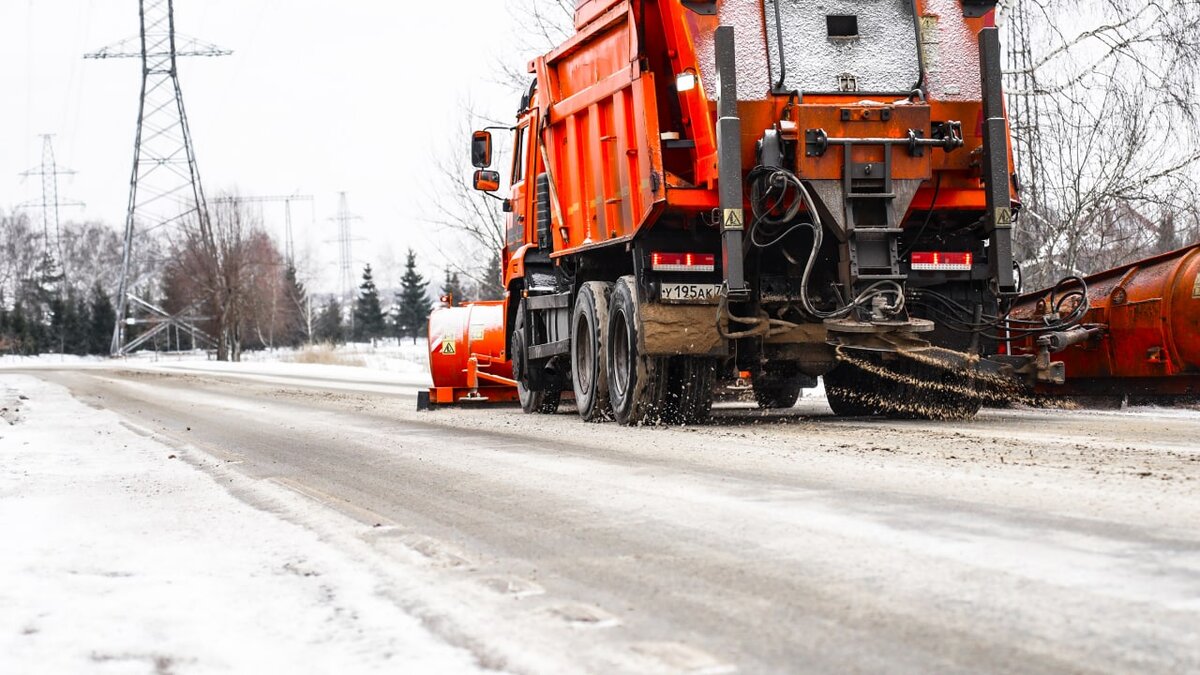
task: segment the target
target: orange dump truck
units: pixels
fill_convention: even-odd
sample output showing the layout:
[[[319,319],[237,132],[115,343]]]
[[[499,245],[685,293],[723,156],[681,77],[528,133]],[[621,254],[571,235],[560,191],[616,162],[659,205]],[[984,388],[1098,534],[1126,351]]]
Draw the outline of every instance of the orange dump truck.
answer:
[[[851,416],[909,410],[918,389],[880,380],[875,363],[914,379],[955,379],[965,367],[1029,372],[1032,357],[996,356],[1009,300],[1017,295],[1010,233],[1019,205],[1001,89],[1001,54],[992,0],[717,0],[579,0],[575,15],[576,33],[557,49],[528,63],[532,81],[513,126],[500,142],[484,130],[471,139],[476,188],[502,194],[508,215],[504,263],[503,354],[511,363],[511,378],[526,412],[551,412],[568,392],[584,420],[614,419],[623,424],[696,420],[708,414],[715,378],[748,370],[760,406],[788,407],[823,374],[833,411]],[[980,401],[957,395],[921,408],[937,416],[974,414]],[[501,171],[492,167],[493,142],[511,143],[511,163]]]

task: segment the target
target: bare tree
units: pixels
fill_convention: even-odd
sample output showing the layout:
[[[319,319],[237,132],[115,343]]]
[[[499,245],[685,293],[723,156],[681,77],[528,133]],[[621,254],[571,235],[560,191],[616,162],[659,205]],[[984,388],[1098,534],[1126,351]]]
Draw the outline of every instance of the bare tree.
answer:
[[[1200,63],[1200,0],[1161,0],[1136,4],[1114,0],[1007,0],[1002,9],[1010,46],[1008,92],[1025,208],[1017,235],[1018,248],[1029,263],[1023,273],[1028,288],[1046,286],[1065,274],[1090,274],[1186,242],[1195,221],[1195,205],[1200,192],[1200,114],[1196,71]]]
[[[439,231],[439,248],[448,269],[469,280],[473,290],[494,282],[490,277],[495,271],[490,264],[491,257],[505,245],[506,215],[503,211],[501,198],[474,190],[472,183],[473,168],[470,164],[466,140],[452,143],[434,159],[435,197],[430,200],[430,210],[425,219]],[[464,116],[463,132],[454,140],[469,139],[471,127],[487,125],[478,116],[467,112]]]
[[[285,270],[279,250],[263,229],[255,211],[236,199],[218,199],[211,204],[209,228],[202,227],[197,217],[184,224],[173,246],[173,254],[166,287],[171,312],[195,307],[207,314],[218,343],[217,359],[238,361],[250,330],[265,343],[271,342],[283,319],[285,303],[283,277]]]
[[[532,78],[526,69],[529,59],[550,50],[570,37],[573,32],[573,19],[576,0],[508,0],[508,9],[514,23],[518,27],[507,44],[513,58],[500,60],[496,81],[517,93],[528,89]]]
[[[474,190],[472,183],[473,168],[468,161],[468,141],[472,130],[488,126],[507,127],[511,125],[517,97],[529,89],[533,77],[526,71],[530,58],[547,52],[573,34],[575,0],[508,0],[508,9],[516,29],[506,42],[506,55],[500,61],[493,80],[511,92],[513,105],[490,111],[481,111],[469,103],[461,105],[463,123],[461,131],[434,159],[434,172],[429,211],[424,219],[437,229],[445,267],[467,279],[472,298],[498,298],[502,292],[499,253],[505,243],[506,216],[500,199]],[[496,166],[504,166],[508,155],[506,142],[497,143]]]
[[[9,302],[22,300],[31,280],[36,278],[43,251],[41,236],[25,213],[18,212],[6,214],[0,213],[0,297]]]

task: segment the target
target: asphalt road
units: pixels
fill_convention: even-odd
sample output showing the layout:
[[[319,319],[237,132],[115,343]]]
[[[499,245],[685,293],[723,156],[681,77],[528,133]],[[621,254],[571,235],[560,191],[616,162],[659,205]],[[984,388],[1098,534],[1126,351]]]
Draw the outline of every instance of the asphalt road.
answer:
[[[298,379],[255,381],[218,373],[33,370],[33,374],[68,387],[81,401],[116,412],[130,423],[185,451],[191,447],[245,476],[301,493],[376,534],[362,538],[396,566],[421,574],[422,592],[397,598],[442,634],[474,650],[484,665],[529,672],[1200,672],[1200,411],[1115,412],[992,410],[969,422],[904,422],[834,419],[820,402],[805,402],[786,414],[761,415],[745,406],[724,406],[709,427],[633,429],[583,423],[572,413],[532,417],[513,409],[415,412],[415,390],[352,392]]]

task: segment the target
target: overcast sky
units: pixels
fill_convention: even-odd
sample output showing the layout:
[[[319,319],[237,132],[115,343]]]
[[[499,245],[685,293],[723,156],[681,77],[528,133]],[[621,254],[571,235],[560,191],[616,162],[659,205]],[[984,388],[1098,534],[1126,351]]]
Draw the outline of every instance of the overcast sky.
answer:
[[[333,215],[337,207],[337,191],[347,191],[356,221],[356,258],[388,268],[380,282],[396,284],[405,247],[413,246],[423,255],[426,274],[436,274],[441,262],[430,228],[420,223],[433,189],[429,168],[431,158],[456,142],[466,154],[468,139],[457,139],[464,101],[503,118],[517,108],[511,94],[492,84],[497,58],[522,59],[504,48],[512,21],[505,0],[445,0],[441,2],[359,0],[175,0],[177,31],[234,50],[232,57],[181,59],[181,81],[206,193],[235,188],[245,195],[305,193],[316,197],[313,213],[303,204],[293,206],[298,254],[308,247],[320,261],[321,287],[329,288],[336,281]],[[123,225],[141,76],[137,59],[84,61],[83,54],[138,33],[138,0],[1,0],[0,11],[0,208],[7,210],[27,200],[40,199],[40,183],[17,174],[41,163],[41,133],[53,133],[59,164],[79,172],[60,181],[61,197],[85,201],[86,209],[64,211],[64,220],[86,217]],[[264,209],[268,228],[282,239],[282,205]]]

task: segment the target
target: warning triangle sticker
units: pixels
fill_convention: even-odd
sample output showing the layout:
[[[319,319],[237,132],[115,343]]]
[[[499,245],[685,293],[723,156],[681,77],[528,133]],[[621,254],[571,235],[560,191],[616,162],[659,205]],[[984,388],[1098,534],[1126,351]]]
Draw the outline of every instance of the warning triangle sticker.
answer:
[[[744,214],[742,209],[724,209],[723,229],[744,229]]]

